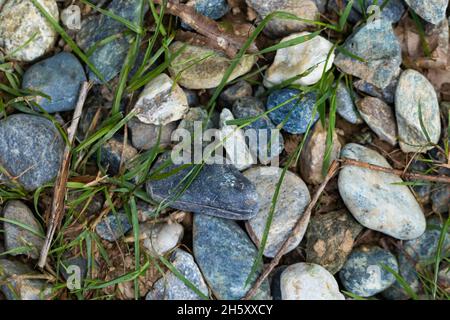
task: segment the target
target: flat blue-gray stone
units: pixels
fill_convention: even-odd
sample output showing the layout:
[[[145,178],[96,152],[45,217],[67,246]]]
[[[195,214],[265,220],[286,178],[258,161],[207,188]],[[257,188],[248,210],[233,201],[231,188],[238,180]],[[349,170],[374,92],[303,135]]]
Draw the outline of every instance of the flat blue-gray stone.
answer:
[[[392,26],[388,21],[382,20],[378,20],[367,24],[358,29],[355,33],[346,40],[343,46],[345,50],[365,60],[363,61],[358,60],[345,53],[340,52],[336,57],[334,64],[343,72],[352,75],[372,84],[381,89],[386,88],[391,82],[394,77],[398,73],[402,60],[400,43],[394,33]]]
[[[382,90],[371,84],[362,80],[355,81],[353,84],[356,89],[363,93],[383,100],[389,104],[394,104],[395,100],[395,92],[397,87],[398,81],[398,76],[391,81],[391,82],[386,88]]]
[[[81,85],[86,80],[86,76],[83,67],[75,56],[70,53],[62,52],[52,57],[36,63],[26,70],[23,77],[22,88],[29,89],[41,92],[49,96],[52,100],[42,97],[38,97],[37,103],[48,113],[52,113],[73,110],[77,102]]]
[[[414,196],[407,186],[403,185],[403,180],[395,174],[371,170],[367,168],[346,165],[340,170],[338,181],[339,192],[346,206],[358,222],[370,229],[384,233],[398,239],[407,240],[414,239],[422,235],[426,228],[425,218],[421,208]],[[392,168],[384,157],[375,151],[357,144],[349,143],[341,150],[341,158],[347,158],[387,168]]]
[[[386,270],[383,266],[384,265],[389,267],[398,273],[398,264],[394,255],[388,251],[379,247],[373,246],[362,246],[353,250],[348,259],[339,273],[342,284],[346,290],[360,297],[371,297],[383,291],[389,287],[395,282],[395,278],[393,274]]]
[[[446,10],[448,6],[449,0],[405,0],[409,7],[417,13],[421,17],[428,22],[434,24],[439,24],[442,20],[446,18]]]
[[[243,298],[261,272],[259,267],[250,280],[248,286],[245,285],[247,278],[250,274],[254,260],[257,256],[257,250],[245,232],[239,226],[235,221],[220,218],[206,215],[194,215],[193,234],[193,244],[194,256],[205,278],[216,298],[220,300],[235,300]],[[254,299],[268,299],[270,296],[269,282],[264,281]]]
[[[102,14],[98,14],[89,17],[82,22],[81,30],[78,32],[76,40],[81,49],[87,51],[100,41],[115,35],[121,34],[123,35],[103,45],[97,47],[89,57],[90,61],[97,69],[107,82],[114,78],[120,71],[124,63],[132,39],[132,35],[124,35],[123,33],[130,30],[124,24],[112,18]],[[137,25],[139,21],[141,0],[113,0],[107,9],[113,13]],[[89,79],[97,83],[101,83],[101,81],[90,69],[88,73]],[[145,5],[144,12],[149,8]]]
[[[40,116],[25,114],[13,114],[0,122],[0,164],[8,173],[10,177],[17,177],[17,181],[27,190],[31,191],[49,182],[55,178],[60,168],[61,160],[64,149],[64,141],[54,124],[49,120]],[[8,176],[0,174],[0,181],[8,181]]]
[[[254,185],[236,169],[233,165],[205,164],[198,175],[186,190],[176,200],[175,196],[180,190],[180,185],[184,187],[183,178],[195,167],[191,166],[180,169],[180,165],[170,165],[159,173],[168,173],[178,168],[178,171],[168,177],[157,180],[151,180],[147,182],[146,189],[149,196],[154,200],[158,202],[165,200],[170,199],[169,206],[180,210],[206,214],[230,219],[241,220],[247,220],[253,217],[257,214],[259,207],[258,205],[259,201],[258,194]],[[160,158],[153,168],[155,169],[161,166],[166,159]]]
[[[265,112],[263,103],[259,99],[252,97],[243,97],[235,101],[233,105],[232,112],[236,119],[245,118],[250,118],[260,116],[259,119],[251,123],[243,128],[244,132],[250,135],[251,131],[255,133],[257,143],[251,143],[247,141],[250,150],[255,157],[258,157],[261,163],[266,164],[275,157],[281,154],[284,148],[284,141],[283,137],[279,131],[277,133],[275,126],[267,115],[261,115]],[[276,138],[278,138],[278,143],[276,143]],[[263,140],[265,133],[266,139]]]
[[[119,211],[118,213],[111,212],[98,223],[96,227],[96,231],[100,238],[108,241],[113,242],[117,240],[126,234],[132,227],[130,223],[127,215],[123,212]]]
[[[306,132],[309,123],[312,122],[311,127],[319,118],[319,113],[316,112],[313,119],[313,109],[317,99],[316,93],[312,92],[304,94],[299,90],[295,89],[281,89],[273,92],[268,98],[266,106],[267,111],[276,108],[268,114],[270,118],[276,126],[280,126],[285,131],[292,134],[302,134]]]
[[[356,107],[350,92],[346,85],[343,81],[340,81],[337,87],[336,96],[336,110],[339,115],[347,121],[352,124],[361,124],[364,122],[359,113]]]
[[[146,296],[146,300],[198,300],[203,299],[199,295],[190,288],[178,277],[170,271],[167,271],[163,276],[163,277],[156,281],[152,289]],[[181,274],[196,288],[207,298],[209,294],[207,286],[199,268],[195,262],[193,256],[182,249],[176,249],[172,254],[170,260],[174,268]]]

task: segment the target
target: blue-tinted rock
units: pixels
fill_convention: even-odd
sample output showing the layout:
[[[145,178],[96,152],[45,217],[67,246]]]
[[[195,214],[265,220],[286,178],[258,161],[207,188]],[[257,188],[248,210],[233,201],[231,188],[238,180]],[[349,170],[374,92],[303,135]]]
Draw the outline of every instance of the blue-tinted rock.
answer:
[[[448,6],[449,0],[425,0],[427,1],[419,0],[405,0],[409,7],[417,13],[421,17],[428,22],[433,24],[437,24],[446,18],[446,10]]]
[[[222,17],[228,12],[229,8],[228,4],[226,0],[193,0],[194,3],[194,7],[197,12],[214,20],[220,19]]]
[[[6,250],[10,252],[10,255],[16,255],[23,254],[35,259],[37,259],[44,244],[43,231],[41,226],[38,221],[34,216],[32,211],[23,203],[21,201],[11,200],[6,205],[3,211],[3,218],[17,223],[4,222],[4,228],[5,246]],[[34,232],[20,226],[20,224],[26,226]]]
[[[203,297],[201,297],[187,286],[184,283],[180,278],[170,271],[167,271],[164,276],[155,282],[151,291],[146,295],[146,300],[199,300]],[[171,262],[174,268],[181,274],[205,296],[208,297],[208,288],[200,271],[192,256],[188,253],[180,249],[176,249],[171,256]]]
[[[261,272],[260,268],[255,272],[250,281],[248,286],[245,286],[247,278],[250,274],[254,260],[257,256],[257,250],[246,234],[238,225],[235,221],[204,215],[195,215],[193,227],[193,242],[194,256],[206,280],[216,297],[221,300],[235,300],[243,298]],[[269,284],[266,280],[261,286],[255,298],[258,299],[268,299],[270,295],[269,290]]]
[[[96,231],[99,236],[103,239],[108,241],[113,242],[117,240],[126,234],[132,227],[129,221],[128,217],[124,212],[120,212],[116,213],[111,212],[98,223],[96,227]]]
[[[117,175],[120,171],[120,167],[121,161],[126,168],[130,162],[137,154],[137,150],[132,147],[129,143],[125,144],[123,142],[123,137],[119,136],[109,140],[101,146],[100,151],[100,163],[103,167],[107,169],[107,172],[113,175]]]
[[[267,115],[263,115],[257,120],[244,127],[243,129],[249,136],[252,131],[256,133],[256,137],[257,143],[247,143],[254,157],[258,157],[261,163],[266,164],[272,159],[277,156],[280,155],[284,148],[284,141],[283,137],[275,127],[275,126]],[[261,115],[265,112],[263,103],[259,99],[251,97],[244,97],[236,100],[233,105],[232,112],[236,119],[256,117]],[[266,135],[267,139],[263,140],[259,137],[264,138],[264,132]],[[275,142],[278,138],[278,143]]]
[[[284,265],[276,268],[273,272],[271,276],[271,292],[273,300],[282,300],[281,287],[281,276],[283,272],[287,267],[288,266]]]
[[[447,213],[449,212],[450,202],[450,186],[448,185],[437,185],[433,191],[431,195],[432,207],[434,212],[444,214],[442,213]]]
[[[339,115],[343,118],[350,123],[355,124],[362,124],[363,120],[360,115],[356,107],[348,88],[342,80],[337,86],[336,99],[336,110]]]
[[[341,52],[337,55],[334,63],[343,72],[359,78],[382,89],[387,87],[398,72],[402,61],[401,49],[400,44],[393,31],[391,24],[384,20],[369,23],[360,28],[351,36],[346,40],[343,47],[352,54],[364,59],[364,61],[360,61],[346,54]]]
[[[35,272],[28,266],[18,261],[4,259],[0,259],[0,290],[5,296],[7,300],[45,300],[50,298],[52,291],[48,284],[44,280],[31,278],[26,276],[44,276]]]
[[[16,181],[20,183],[26,190],[34,190],[55,178],[60,168],[61,159],[64,148],[64,141],[59,132],[52,122],[45,118],[38,116],[26,114],[13,114],[0,122],[0,164],[8,173],[10,177],[17,177]],[[7,181],[8,177],[0,173],[0,181]]]
[[[399,269],[399,274],[402,278],[408,285],[412,289],[414,293],[418,293],[421,287],[421,283],[413,262],[403,254],[401,252],[397,257]],[[402,285],[398,281],[394,281],[396,282],[382,293],[383,297],[390,300],[406,300],[411,298],[411,297]]]
[[[422,209],[408,187],[403,184],[403,180],[395,174],[381,172],[354,166],[348,165],[343,167],[339,174],[338,184],[339,192],[346,206],[359,223],[366,227],[389,235],[398,239],[407,240],[414,239],[422,235],[426,228],[426,222]],[[392,168],[384,157],[375,151],[357,144],[351,143],[342,148],[341,157],[368,163],[387,168]]]
[[[399,21],[403,15],[406,9],[404,4],[402,0],[390,0],[381,10],[381,18],[391,22],[391,23],[395,23]],[[365,12],[368,17],[369,13],[367,11],[370,6],[378,4],[379,7],[383,2],[378,0],[365,0],[364,2],[358,1],[354,1],[353,7],[351,12],[349,16],[349,21],[356,22],[364,18],[363,12]],[[330,0],[328,5],[330,9],[334,10],[338,9],[337,0]],[[344,7],[348,4],[349,0],[342,1]]]
[[[118,75],[123,65],[132,39],[131,35],[123,35],[116,39],[96,48],[89,58],[92,63],[104,77],[105,81],[109,81]],[[102,14],[98,14],[89,17],[83,21],[81,29],[77,35],[77,43],[83,51],[87,51],[98,42],[107,38],[127,31],[128,29],[124,24],[114,19]],[[140,17],[140,6],[142,2],[139,0],[113,0],[107,9],[113,13],[137,25]],[[101,82],[93,72],[89,69],[88,78],[97,83]],[[149,8],[145,5],[144,12]]]
[[[394,78],[391,82],[386,88],[382,90],[369,83],[362,80],[355,81],[353,84],[355,88],[361,92],[369,95],[383,100],[389,104],[393,104],[395,101],[395,93],[398,82],[398,78]]]
[[[388,251],[375,246],[362,246],[353,250],[348,259],[339,273],[341,281],[346,290],[361,297],[369,297],[377,294],[383,291],[392,285],[395,281],[394,275],[386,270],[383,266],[384,265],[389,267],[398,273],[398,264],[394,255]]]
[[[42,97],[38,97],[36,102],[47,112],[51,113],[72,110],[74,109],[78,98],[81,84],[87,79],[83,67],[75,56],[69,53],[64,52],[39,62],[31,66],[25,73],[23,77],[22,88],[29,89],[41,92],[49,96],[51,100]]]
[[[320,118],[318,112],[315,113],[314,120],[313,117],[313,109],[317,99],[315,92],[310,92],[303,95],[300,90],[292,89],[281,89],[273,92],[268,98],[266,107],[267,111],[272,109],[282,104],[282,106],[269,113],[269,117],[273,121],[275,125],[279,126],[288,133],[295,134],[302,134],[306,132],[309,123],[312,121],[311,126]],[[299,95],[304,96],[299,100]]]
[[[180,186],[184,186],[183,178],[194,168],[190,166],[179,171],[163,179],[157,180],[151,180],[147,182],[146,189],[149,196],[154,200],[158,202],[165,200],[170,200],[170,207],[181,210],[217,216],[225,218],[240,220],[246,220],[255,216],[258,211],[258,195],[255,186],[232,165],[205,164],[195,179],[185,191],[176,200],[174,198],[180,190]],[[161,173],[168,173],[181,166],[179,165],[171,165],[161,171]],[[167,158],[161,157],[154,166],[155,169],[159,168]]]

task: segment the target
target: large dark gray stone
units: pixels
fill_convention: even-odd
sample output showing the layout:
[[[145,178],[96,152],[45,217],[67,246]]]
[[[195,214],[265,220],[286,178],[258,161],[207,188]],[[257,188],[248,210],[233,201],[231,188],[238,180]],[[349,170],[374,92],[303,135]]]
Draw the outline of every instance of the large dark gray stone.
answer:
[[[193,227],[193,242],[194,256],[206,280],[216,297],[221,300],[234,300],[241,299],[251,287],[253,283],[261,271],[261,267],[256,271],[252,277],[248,286],[245,286],[247,278],[250,274],[254,260],[257,256],[257,250],[244,231],[234,221],[206,215],[195,215]],[[255,297],[257,299],[267,299],[270,297],[269,288],[269,283],[264,281]]]
[[[62,52],[52,57],[39,62],[27,69],[23,77],[22,88],[29,89],[41,92],[49,96],[52,100],[42,97],[38,97],[36,102],[48,113],[60,112],[74,109],[78,98],[81,85],[86,80],[86,76],[83,67],[75,56],[70,53]]]
[[[59,170],[64,147],[64,141],[59,132],[52,122],[45,118],[33,115],[23,114],[13,114],[0,122],[0,164],[8,173],[10,177],[17,177],[17,181],[27,190],[31,191],[49,182],[55,178]],[[0,174],[0,181],[10,180],[8,176]]]

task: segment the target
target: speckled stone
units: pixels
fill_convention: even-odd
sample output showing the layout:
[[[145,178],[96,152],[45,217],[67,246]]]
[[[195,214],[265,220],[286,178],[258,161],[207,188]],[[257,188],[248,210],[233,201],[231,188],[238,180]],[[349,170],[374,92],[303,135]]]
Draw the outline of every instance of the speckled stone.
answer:
[[[25,254],[33,259],[37,259],[44,244],[44,238],[37,235],[39,234],[43,235],[43,231],[41,226],[38,221],[34,216],[32,212],[22,201],[13,200],[8,202],[3,210],[3,216],[5,219],[25,225],[36,232],[32,232],[15,224],[4,221],[4,233],[5,249],[12,252],[8,253],[11,255]],[[17,252],[18,248],[21,252]]]
[[[339,192],[346,206],[359,223],[366,227],[386,234],[398,239],[405,240],[414,239],[420,236],[425,230],[426,225],[424,215],[420,206],[407,186],[399,184],[404,181],[396,175],[348,165],[341,169],[338,181]],[[386,159],[377,152],[357,144],[351,143],[342,148],[341,157],[368,163],[382,167],[391,168]]]
[[[236,83],[228,87],[220,94],[219,99],[221,103],[222,104],[227,107],[228,107],[232,106],[234,102],[241,98],[250,97],[252,96],[253,92],[252,87],[248,82],[244,80],[241,80]]]
[[[193,234],[193,242],[194,256],[205,278],[216,298],[223,300],[234,300],[241,299],[247,292],[261,271],[260,267],[249,282],[249,286],[245,286],[247,278],[250,274],[254,260],[257,256],[257,250],[246,234],[238,225],[235,221],[204,215],[194,215]],[[254,299],[268,299],[270,296],[270,290],[268,281],[264,281],[258,291]]]
[[[302,75],[302,77],[294,81],[293,84],[306,85],[312,85],[320,81],[324,71],[328,71],[333,65],[334,57],[334,52],[330,53],[333,47],[333,43],[320,36],[315,36],[314,38],[299,44],[285,48],[278,49],[273,63],[266,72],[264,80],[264,86],[269,88],[275,85],[278,85],[292,78]],[[309,31],[290,35],[282,39],[280,43],[291,41],[294,39],[310,35]]]
[[[137,112],[136,116],[142,123],[157,125],[165,125],[183,118],[189,109],[187,98],[183,90],[167,75],[162,73],[148,83],[140,95],[133,109]]]
[[[64,148],[64,142],[59,132],[52,122],[42,117],[26,114],[17,114],[9,116],[0,122],[0,163],[11,177],[18,177],[17,180],[26,190],[32,191],[55,178],[60,168],[61,159]],[[0,181],[8,180],[4,175],[0,174]]]
[[[397,78],[396,76],[387,87],[383,89],[380,89],[369,83],[362,80],[360,80],[353,82],[354,87],[359,91],[363,93],[380,99],[384,101],[389,104],[395,104],[395,93],[398,83],[399,73]]]
[[[448,213],[450,209],[450,186],[448,185],[437,185],[431,194],[431,198],[432,206],[434,212],[443,214],[444,213]]]
[[[319,16],[319,12],[315,2],[311,0],[274,0],[270,1],[260,0],[246,0],[247,5],[256,11],[260,19],[263,19],[271,13],[277,11],[287,12],[303,19],[312,21],[317,20]],[[311,25],[306,22],[287,19],[273,18],[266,26],[264,30],[266,34],[274,38],[288,35],[292,33],[306,30]]]
[[[259,201],[257,192],[255,186],[232,165],[205,164],[195,179],[178,199],[170,202],[170,207],[185,211],[207,214],[237,220],[246,220],[256,215],[259,209],[258,205]],[[176,195],[179,189],[179,185],[183,179],[192,169],[192,167],[187,167],[162,180],[151,180],[147,182],[146,189],[149,196],[156,201],[159,202]],[[180,167],[180,165],[171,165],[160,172],[166,173]],[[162,156],[154,166],[153,169],[159,168],[166,160]]]
[[[188,5],[192,4],[195,10],[199,13],[214,20],[222,18],[230,9],[226,0],[192,0],[188,2]]]
[[[352,124],[362,124],[363,120],[359,114],[351,95],[349,90],[344,82],[340,81],[337,87],[336,96],[336,110],[339,115],[347,121]]]
[[[246,143],[246,139],[244,134],[244,130],[240,129],[237,125],[229,125],[225,122],[235,120],[232,113],[228,108],[224,108],[220,115],[220,138],[230,163],[234,165],[240,171],[244,170],[248,168],[257,162]]]
[[[50,113],[66,111],[74,109],[78,98],[81,85],[87,79],[83,67],[75,56],[70,53],[62,52],[52,57],[36,63],[26,70],[23,77],[22,88],[41,92],[51,97],[51,100],[43,97],[38,97],[36,101],[45,111]]]
[[[172,223],[160,223],[146,222],[148,223],[140,224],[139,231],[143,239],[143,245],[147,252],[152,255],[157,256],[163,255],[165,254],[177,246],[182,239],[184,234],[184,230],[182,225],[176,222]]]
[[[391,22],[392,23],[396,23],[400,20],[404,13],[406,9],[404,4],[402,0],[389,0],[381,11],[381,18]],[[377,0],[366,0],[363,2],[355,1],[353,5],[352,10],[348,18],[350,22],[356,22],[363,19],[363,11],[367,14],[367,10],[371,5],[375,5],[377,2],[379,6],[383,3]],[[330,9],[337,11],[338,7],[337,4],[337,0],[330,0],[328,5]],[[349,0],[341,0],[344,8],[348,4]]]
[[[275,268],[270,277],[271,279],[271,285],[270,287],[273,300],[282,300],[281,285],[281,276],[283,272],[287,267],[287,265],[283,265],[276,268]]]
[[[126,234],[132,227],[130,223],[127,215],[123,212],[120,211],[116,213],[111,212],[100,221],[97,225],[95,229],[99,237],[110,242],[114,242]]]
[[[421,236],[416,239],[411,240],[403,242],[403,248],[406,254],[415,261],[420,264],[429,262],[435,258],[437,252],[439,239],[443,225],[437,218],[430,218],[427,222],[427,229]],[[442,248],[443,253],[450,251],[450,231],[447,231]]]
[[[399,136],[400,146],[403,152],[425,152],[435,147],[428,143],[427,134],[432,144],[438,144],[441,133],[441,127],[438,98],[435,90],[430,82],[421,74],[414,70],[410,69],[403,72],[400,77],[396,92],[395,107]]]
[[[421,17],[428,22],[433,24],[437,24],[446,18],[446,10],[448,6],[449,0],[429,0],[425,1],[417,0],[405,0],[409,7],[417,13]]]
[[[128,123],[128,127],[131,132],[131,140],[132,144],[136,149],[147,150],[153,148],[156,144],[158,140],[158,136],[161,129],[160,139],[159,142],[159,146],[164,147],[168,147],[171,143],[171,136],[172,132],[176,129],[176,123],[174,122],[161,126],[143,123],[136,118],[132,118]]]
[[[104,144],[100,148],[100,163],[111,175],[115,175],[119,174],[121,162],[123,162],[123,167],[128,168],[132,159],[134,159],[137,155],[137,150],[128,143],[127,144],[123,143],[123,137],[118,136],[109,140]]]
[[[316,94],[313,92],[306,93],[300,100],[298,97],[302,92],[296,89],[281,89],[273,92],[268,98],[266,106],[267,111],[268,111],[278,106],[283,105],[269,113],[269,116],[275,125],[283,127],[281,129],[292,134],[302,134],[306,132],[309,123],[312,122],[311,126],[319,119],[319,115],[317,111],[313,119],[312,120],[314,106],[316,102],[317,98]],[[289,99],[291,101],[286,103]]]
[[[290,236],[297,222],[302,216],[306,208],[310,201],[310,196],[309,191],[305,183],[297,176],[288,170],[285,175],[280,189],[276,208],[273,214],[273,218],[264,251],[265,257],[274,257],[277,253],[286,239]],[[277,167],[254,167],[244,172],[244,176],[248,178],[256,187],[260,201],[259,205],[260,209],[257,215],[246,222],[246,228],[253,242],[259,247],[266,225],[267,220],[272,207],[272,199],[283,170]],[[293,250],[298,246],[302,239],[306,230],[309,220],[304,221],[303,226],[299,232],[293,235],[293,239],[285,252],[289,252]]]
[[[58,35],[51,25],[30,0],[6,0],[0,12],[0,46],[7,55],[12,54],[12,58],[17,60],[29,62],[34,60],[44,55],[54,44]],[[39,0],[39,4],[56,20],[59,21],[59,13],[57,5],[54,0]],[[22,46],[30,39],[34,39],[24,47]]]
[[[39,275],[26,265],[18,261],[4,259],[0,259],[0,291],[2,291],[7,300],[46,300],[50,298],[51,293],[51,289],[44,280],[36,279],[27,279],[23,277],[21,278],[18,276],[31,275]]]
[[[186,45],[185,49],[174,59],[169,67],[169,71],[172,76],[177,78],[179,84],[189,89],[208,89],[217,87],[221,82],[225,74],[231,63],[229,58],[225,56],[222,52],[215,51],[207,48],[188,45],[182,42],[177,41],[170,45],[169,49],[171,53],[178,52],[182,47]],[[251,55],[245,55],[227,80],[231,81],[245,74],[250,71],[258,57]]]
[[[261,115],[265,112],[263,103],[259,99],[252,97],[239,98],[234,102],[232,110],[233,114],[237,119],[261,116],[259,119],[251,123],[247,126],[243,128],[244,131],[249,137],[251,132],[257,132],[256,143],[248,141],[248,145],[254,157],[258,157],[260,162],[263,164],[268,164],[271,160],[280,155],[284,148],[284,141],[283,137],[267,115]],[[264,140],[264,134],[268,137]]]
[[[348,259],[339,273],[342,284],[346,290],[361,297],[371,297],[383,291],[392,285],[395,281],[394,275],[383,268],[383,264],[398,273],[398,264],[394,255],[388,251],[379,247],[373,246],[362,246],[353,250]]]
[[[131,34],[116,39],[96,48],[89,58],[91,62],[98,70],[107,82],[114,78],[120,71],[124,63],[132,38]],[[82,50],[87,51],[97,43],[102,40],[111,36],[119,34],[129,29],[125,25],[118,21],[105,15],[99,13],[98,15],[93,15],[83,20],[81,29],[77,34],[76,40],[78,45]],[[119,16],[131,22],[138,23],[140,15],[140,0],[113,0],[106,9]],[[101,80],[89,69],[89,79],[97,83],[101,83]],[[147,11],[148,6],[145,6],[144,11]]]
[[[305,263],[297,263],[287,267],[283,272],[281,276],[281,291],[283,300],[345,300],[345,297],[340,293],[338,284],[332,275],[324,268],[317,264]]]
[[[174,273],[167,271],[162,278],[156,281],[153,287],[147,295],[145,300],[199,300],[202,298],[199,296],[182,282]],[[191,283],[202,293],[206,296],[209,294],[207,286],[199,268],[190,254],[178,248],[172,255],[171,260],[172,265]]]
[[[323,162],[325,157],[327,144],[326,143],[327,136],[328,134],[326,129],[322,126],[321,122],[317,122],[314,126],[310,134],[309,134],[301,152],[299,164],[300,173],[303,179],[308,183],[317,185],[323,182],[324,178],[323,171]],[[340,156],[341,145],[338,139],[336,132],[334,130],[332,137],[332,144],[329,155],[329,164]]]
[[[390,145],[395,146],[397,142],[397,126],[395,117],[393,109],[383,101],[377,98],[371,97],[366,97],[357,101],[357,105],[359,113],[366,123],[377,135],[380,139],[389,143]]]
[[[418,294],[421,287],[421,283],[417,271],[415,270],[414,263],[410,260],[403,254],[399,253],[397,256],[398,265],[399,269],[399,274],[403,279],[416,294]],[[392,300],[407,300],[411,298],[405,290],[403,286],[396,280],[395,283],[391,286],[382,292],[382,296],[387,299]]]
[[[328,270],[330,273],[335,274],[341,269],[352,249],[356,238],[363,228],[346,210],[342,210],[314,216],[311,220],[306,235],[307,240],[306,251],[306,261],[320,265]]]
[[[336,54],[335,65],[343,72],[360,78],[382,89],[388,86],[398,71],[402,61],[401,50],[400,44],[394,33],[390,22],[383,20],[379,21],[375,21],[365,25],[359,29],[345,41],[344,48],[353,54],[365,60],[364,62],[355,59],[343,53]]]

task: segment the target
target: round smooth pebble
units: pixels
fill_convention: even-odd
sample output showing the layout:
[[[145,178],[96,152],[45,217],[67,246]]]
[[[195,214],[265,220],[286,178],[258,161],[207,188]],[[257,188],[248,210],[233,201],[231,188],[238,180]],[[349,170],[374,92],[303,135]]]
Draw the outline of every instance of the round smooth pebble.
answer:
[[[313,109],[317,99],[316,93],[310,92],[303,95],[298,89],[281,89],[273,92],[268,98],[266,107],[267,111],[274,109],[275,107],[279,107],[268,114],[270,118],[276,126],[280,126],[285,131],[292,134],[301,134],[305,133],[311,121],[311,126],[319,119],[319,115],[317,111],[313,119]],[[304,95],[301,99],[298,97]]]
[[[334,52],[330,52],[334,46],[331,42],[320,36],[315,36],[309,40],[299,44],[277,50],[275,58],[273,63],[266,72],[264,80],[264,86],[269,88],[282,83],[290,79],[300,75],[307,74],[292,83],[306,86],[315,84],[320,80],[324,72],[328,71],[333,66],[334,56]],[[291,35],[282,39],[280,43],[291,41],[303,37],[308,37],[311,33],[304,32]]]
[[[318,264],[327,269],[330,273],[335,274],[341,269],[352,249],[356,238],[364,228],[351,216],[347,210],[342,210],[313,216],[310,221],[306,235],[307,240],[306,247],[306,262]]]
[[[310,201],[310,196],[308,188],[301,178],[287,170],[280,189],[276,207],[273,213],[273,218],[264,251],[265,257],[274,257],[277,253],[286,239],[290,236],[297,222],[301,217]],[[271,209],[272,203],[272,199],[275,193],[277,185],[281,177],[283,170],[277,167],[254,167],[244,172],[244,176],[250,180],[256,187],[259,197],[259,213],[254,217],[246,222],[246,228],[253,242],[259,247]],[[306,230],[309,220],[306,220],[299,232],[293,235],[293,239],[285,251],[285,254],[293,250],[298,246],[302,239]]]
[[[323,168],[324,159],[327,151],[326,149],[327,143],[326,143],[328,132],[322,126],[321,122],[319,122],[314,125],[312,132],[308,136],[300,156],[299,167],[301,176],[307,183],[316,185],[320,184],[324,181]],[[333,131],[331,148],[329,152],[329,162],[330,164],[340,156],[341,145],[335,131]]]
[[[426,227],[425,217],[419,204],[407,186],[400,184],[404,181],[395,174],[376,171],[356,166],[347,165],[339,171],[338,186],[339,192],[346,206],[359,223],[370,229],[384,233],[398,239],[405,240],[414,239],[422,235]],[[346,145],[341,152],[341,158],[346,158],[387,168],[392,168],[384,157],[377,152],[357,144],[352,143]]]
[[[215,20],[222,18],[230,9],[226,0],[192,0],[188,2],[188,5],[192,4],[197,12],[205,16]]]
[[[183,51],[175,57],[169,67],[169,71],[172,76],[177,78],[177,83],[186,88],[191,89],[208,89],[217,87],[221,82],[225,74],[231,63],[229,58],[225,56],[222,52],[216,51],[203,47],[192,46],[179,41],[177,41],[170,45],[169,50],[173,54],[179,51],[184,47]],[[244,55],[236,67],[228,78],[229,82],[249,72],[258,58],[253,55]]]
[[[142,123],[157,125],[164,125],[182,119],[184,115],[188,112],[189,107],[186,95],[178,84],[174,84],[173,80],[167,75],[162,73],[148,83],[140,95],[133,109],[137,112],[136,116]]]
[[[342,284],[349,292],[361,297],[371,297],[383,291],[395,283],[395,276],[384,268],[383,265],[388,267],[398,273],[398,264],[394,255],[387,250],[374,246],[361,246],[353,251],[339,273]]]
[[[10,200],[3,209],[3,217],[12,223],[5,221],[4,224],[4,232],[5,250],[10,251],[10,255],[16,255],[23,254],[27,255],[33,259],[37,259],[44,244],[44,239],[37,234],[43,234],[42,227],[31,211],[23,202],[15,200]],[[31,231],[20,226],[20,225],[24,225],[34,231]]]
[[[257,250],[245,232],[238,225],[235,221],[220,218],[201,214],[195,214],[193,226],[193,242],[194,256],[206,280],[217,299],[224,300],[235,300],[243,298],[261,272],[260,266],[250,279],[248,286],[246,281],[251,272],[253,263],[257,255]],[[270,295],[270,290],[268,281],[264,281],[258,291],[254,298],[257,299],[268,299]]]
[[[11,177],[17,177],[16,181],[20,183],[26,190],[32,191],[54,179],[60,169],[61,160],[65,144],[58,130],[50,120],[39,116],[26,114],[15,114],[9,116],[0,122],[0,163]],[[4,175],[0,174],[0,181],[8,181],[8,177]]]
[[[141,225],[139,229],[140,231],[141,237],[144,236],[143,244],[144,248],[151,254],[155,256],[159,256],[165,254],[174,248],[180,243],[182,239],[184,234],[184,230],[182,225],[176,222],[172,223],[160,223],[156,224],[151,222],[146,223]]]
[[[126,234],[132,227],[130,223],[127,215],[123,212],[114,213],[112,212],[103,218],[97,225],[95,229],[99,237],[110,242],[114,242]]]
[[[348,88],[344,82],[340,81],[338,84],[336,94],[336,110],[339,115],[348,122],[352,124],[361,124],[364,122],[359,113],[356,107]]]
[[[77,31],[81,29],[81,11],[79,6],[75,5],[71,5],[61,11],[61,20],[62,22],[68,29],[73,31]]]
[[[42,15],[37,7],[29,0],[6,0],[0,11],[0,46],[8,56],[16,60],[28,62],[32,61],[42,56],[51,49],[55,42],[57,37],[57,33],[47,19]],[[59,20],[59,13],[57,4],[55,0],[39,0],[39,4],[57,21]]]
[[[354,34],[347,39],[343,45],[344,49],[365,60],[361,61],[341,52],[337,55],[334,63],[341,71],[359,78],[382,89],[387,87],[398,72],[402,61],[401,49],[399,41],[394,33],[391,23],[382,19],[382,20],[371,22],[358,29]]]
[[[374,97],[366,97],[357,101],[357,105],[359,113],[366,123],[377,135],[380,139],[389,143],[390,145],[395,146],[397,143],[397,128],[396,119],[394,114],[394,110],[388,105],[384,101]]]
[[[449,0],[429,0],[425,1],[419,0],[405,0],[409,7],[417,13],[421,17],[426,21],[435,24],[439,24],[442,20],[446,18],[446,10],[448,6]]]
[[[287,267],[281,274],[281,294],[283,300],[345,300],[345,296],[340,293],[338,284],[333,276],[324,268],[317,264],[305,263],[297,263]]]
[[[52,57],[36,63],[26,70],[23,77],[22,88],[41,92],[49,96],[50,100],[46,98],[38,96],[36,103],[47,112],[52,113],[73,110],[77,102],[81,85],[86,80],[86,76],[83,67],[75,56],[70,53],[62,52]]]
[[[199,297],[198,294],[188,287],[180,278],[170,271],[167,271],[162,278],[156,281],[152,288],[146,296],[146,300],[199,300],[203,297]],[[176,249],[173,253],[170,260],[174,268],[185,278],[201,292],[204,296],[208,297],[209,291],[204,279],[192,255],[180,249]]]
[[[410,69],[403,72],[400,77],[396,91],[395,104],[395,110],[398,128],[400,146],[403,152],[419,152],[423,153],[433,148],[439,141],[441,134],[440,109],[436,92],[431,83],[421,74],[414,70]]]

